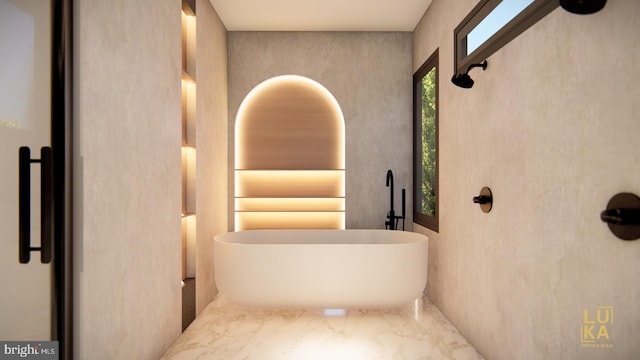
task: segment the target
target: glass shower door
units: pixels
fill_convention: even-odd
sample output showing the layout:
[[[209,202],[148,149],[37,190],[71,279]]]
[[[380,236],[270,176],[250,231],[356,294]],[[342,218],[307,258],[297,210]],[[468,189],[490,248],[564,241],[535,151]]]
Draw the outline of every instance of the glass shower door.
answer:
[[[49,340],[51,336],[51,264],[43,264],[37,253],[32,253],[31,260],[27,265],[19,263],[18,229],[19,171],[19,148],[25,146],[30,148],[30,158],[39,159],[41,148],[51,146],[51,89],[52,5],[50,1],[32,0],[0,0],[0,162],[1,166],[0,177],[0,287],[0,340]],[[40,177],[42,164],[34,163],[30,165],[30,179],[25,180],[30,186],[30,229],[31,247],[39,247],[42,232],[40,220],[41,181]]]

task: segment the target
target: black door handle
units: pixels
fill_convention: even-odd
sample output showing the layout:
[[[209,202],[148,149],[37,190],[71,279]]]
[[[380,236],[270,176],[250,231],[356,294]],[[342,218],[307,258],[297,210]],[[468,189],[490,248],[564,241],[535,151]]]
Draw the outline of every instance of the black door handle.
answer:
[[[31,251],[41,251],[41,263],[50,263],[52,256],[53,218],[53,176],[52,149],[49,147],[41,147],[41,159],[31,159],[30,151],[29,147],[19,147],[19,263],[29,263]],[[41,167],[41,247],[35,247],[31,246],[31,168],[31,163],[40,163]]]

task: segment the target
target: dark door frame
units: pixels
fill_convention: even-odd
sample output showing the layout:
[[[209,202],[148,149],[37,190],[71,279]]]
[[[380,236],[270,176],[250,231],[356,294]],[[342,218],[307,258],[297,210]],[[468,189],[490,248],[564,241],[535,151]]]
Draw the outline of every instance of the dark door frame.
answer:
[[[54,223],[53,248],[54,252],[52,278],[52,308],[51,331],[52,340],[59,341],[59,359],[73,359],[73,308],[72,243],[72,193],[71,189],[72,151],[72,66],[72,0],[53,0],[52,5],[51,105],[51,145],[53,156],[53,218]]]

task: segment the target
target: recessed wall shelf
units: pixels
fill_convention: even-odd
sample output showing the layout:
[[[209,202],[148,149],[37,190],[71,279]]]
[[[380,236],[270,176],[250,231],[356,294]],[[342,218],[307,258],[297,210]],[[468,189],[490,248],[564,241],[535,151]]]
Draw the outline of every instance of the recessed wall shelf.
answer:
[[[182,0],[182,72],[181,76],[182,106],[181,120],[182,128],[182,146],[181,150],[182,162],[182,207],[181,211],[182,229],[181,241],[182,245],[182,275],[183,283],[193,284],[196,273],[195,265],[196,251],[196,157],[196,43],[196,0]],[[195,316],[195,296],[185,296],[185,289],[192,288],[188,291],[195,291],[192,286],[183,289],[182,317],[183,321],[182,328],[184,332]]]
[[[344,123],[342,112],[337,102],[327,89],[313,80],[299,76],[286,75],[270,79],[260,84],[249,93],[240,107],[236,121],[235,142],[235,230],[264,229],[345,229],[345,202]]]
[[[193,256],[196,242],[196,143],[196,22],[195,0],[183,0],[182,9],[182,78],[181,84],[182,92],[182,114],[181,118],[182,126],[182,211],[182,279],[195,277],[195,256]]]

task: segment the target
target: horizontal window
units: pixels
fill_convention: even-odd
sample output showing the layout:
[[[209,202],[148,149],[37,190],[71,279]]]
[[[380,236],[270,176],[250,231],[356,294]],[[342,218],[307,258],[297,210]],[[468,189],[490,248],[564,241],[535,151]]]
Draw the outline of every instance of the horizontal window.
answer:
[[[545,16],[558,6],[558,0],[481,0],[478,4],[456,28],[454,32],[455,46],[454,66],[456,73],[464,73],[472,63],[480,63]]]

